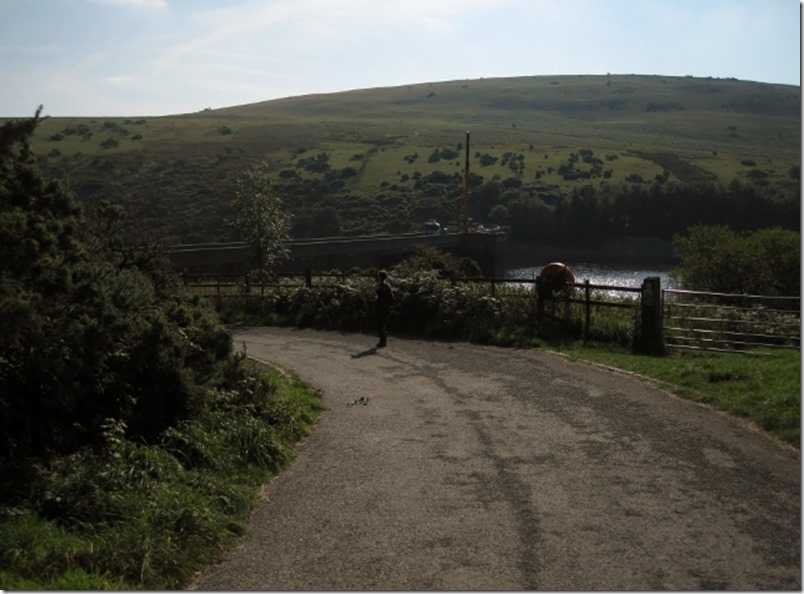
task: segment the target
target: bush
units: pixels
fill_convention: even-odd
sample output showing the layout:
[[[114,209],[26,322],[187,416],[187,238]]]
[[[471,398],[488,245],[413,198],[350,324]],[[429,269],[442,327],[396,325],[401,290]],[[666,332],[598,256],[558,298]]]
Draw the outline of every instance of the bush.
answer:
[[[197,413],[202,403],[204,383],[215,374],[216,365],[230,355],[231,338],[207,305],[186,293],[156,246],[123,242],[124,214],[120,208],[102,205],[90,220],[62,184],[43,179],[30,154],[27,141],[38,121],[7,123],[0,131],[0,146],[5,147],[0,174],[0,283],[4,288],[0,302],[0,326],[5,340],[0,345],[0,468],[8,479],[0,490],[0,501],[24,490],[34,464],[48,465],[51,460],[89,448],[104,447],[104,426],[110,420],[125,425],[128,437],[152,444],[165,429]]]
[[[431,246],[416,245],[414,253],[394,268],[396,274],[403,276],[413,274],[420,271],[435,271],[443,278],[457,278],[478,277],[482,275],[477,263],[468,258],[459,258],[450,253],[441,251]]]
[[[685,236],[675,236],[674,246],[681,260],[680,267],[672,273],[683,286],[694,290],[729,293],[791,296],[800,295],[800,233],[779,228],[763,229],[751,233],[739,234],[724,226],[696,226],[690,228]]]
[[[7,122],[0,131],[0,329],[0,466],[4,480],[0,489],[0,588],[117,589],[175,589],[242,533],[258,485],[293,457],[293,446],[308,432],[318,410],[315,394],[284,379],[286,389],[278,390],[275,378],[246,367],[245,355],[231,355],[231,337],[207,304],[185,292],[155,243],[125,241],[123,210],[104,203],[89,220],[63,185],[42,178],[28,147],[38,116],[33,121]]]
[[[243,534],[258,486],[295,456],[294,445],[308,434],[320,408],[316,393],[299,386],[293,378],[285,379],[281,390],[275,376],[248,364],[243,354],[226,359],[210,389],[200,414],[166,430],[158,444],[145,445],[128,440],[124,423],[111,421],[104,424],[103,445],[99,448],[85,447],[69,455],[53,457],[48,464],[35,465],[25,495],[18,498],[17,506],[0,506],[0,586],[5,588],[114,589],[174,589],[185,584],[195,571],[211,561]]]

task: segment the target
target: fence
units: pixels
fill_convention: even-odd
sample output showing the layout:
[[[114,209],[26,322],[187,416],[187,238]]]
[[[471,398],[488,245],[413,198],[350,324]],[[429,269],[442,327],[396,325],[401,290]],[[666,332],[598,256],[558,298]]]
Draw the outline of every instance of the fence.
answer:
[[[490,297],[501,299],[531,299],[540,320],[545,318],[576,327],[584,339],[592,338],[602,325],[621,325],[622,342],[628,342],[647,351],[660,352],[667,348],[743,352],[757,348],[800,348],[800,297],[777,297],[712,293],[673,289],[662,290],[658,277],[646,278],[641,288],[591,284],[588,280],[568,286],[566,290],[551,295],[541,290],[537,279],[480,278],[458,279],[443,279],[445,283],[487,286]],[[209,298],[220,309],[225,303],[242,302],[264,294],[267,288],[333,287],[354,274],[307,274],[278,274],[272,282],[250,284],[247,276],[242,274],[222,274],[209,277],[185,278],[185,283],[199,295]],[[612,331],[609,327],[607,337],[611,339]],[[605,315],[594,315],[606,309]],[[367,281],[371,277],[357,275]]]
[[[591,284],[589,280],[568,285],[566,290],[550,294],[539,287],[539,279],[464,279],[458,282],[489,284],[491,296],[505,298],[518,298],[529,297],[535,300],[537,315],[540,319],[549,318],[568,325],[573,324],[579,326],[579,332],[585,341],[594,335],[593,315],[597,312],[607,308],[606,322],[608,326],[619,324],[625,328],[621,335],[630,342],[641,340],[643,324],[640,312],[643,288]],[[507,292],[505,288],[526,286],[528,291]],[[618,313],[612,315],[612,310]],[[598,326],[602,323],[598,319]]]
[[[669,289],[663,291],[663,310],[665,343],[668,348],[736,352],[746,352],[753,349],[800,348],[800,297],[776,297],[753,295],[741,295]]]
[[[539,290],[538,279],[491,278],[444,279],[443,282],[455,285],[461,284],[487,287],[489,296],[500,299],[531,299],[538,316],[577,326],[580,334],[585,340],[593,335],[596,313],[604,309],[618,313],[606,316],[606,324],[621,323],[626,329],[623,333],[630,342],[641,335],[642,321],[640,314],[641,296],[644,288],[591,284],[588,280],[582,283],[574,283],[569,290],[551,294]],[[257,284],[249,283],[248,276],[240,273],[208,276],[185,276],[183,282],[197,294],[211,300],[219,310],[225,304],[245,302],[265,293],[266,289],[280,287],[333,287],[352,275],[342,273],[313,275],[308,272],[303,274],[293,273],[278,274],[274,280]],[[364,275],[356,275],[361,278],[370,279]]]

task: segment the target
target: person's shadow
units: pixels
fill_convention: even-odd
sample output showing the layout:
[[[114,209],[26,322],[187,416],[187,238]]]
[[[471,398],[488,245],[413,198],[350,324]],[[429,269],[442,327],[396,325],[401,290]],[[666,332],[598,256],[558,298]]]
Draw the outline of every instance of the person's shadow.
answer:
[[[356,354],[351,355],[352,360],[353,359],[357,359],[362,358],[368,356],[377,354],[377,347],[373,347],[369,349]]]

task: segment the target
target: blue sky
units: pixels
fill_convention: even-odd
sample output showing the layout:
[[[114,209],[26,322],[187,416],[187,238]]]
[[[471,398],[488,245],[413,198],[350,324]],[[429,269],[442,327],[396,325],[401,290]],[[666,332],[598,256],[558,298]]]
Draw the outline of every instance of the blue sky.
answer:
[[[0,117],[30,117],[41,103],[45,114],[56,116],[147,116],[177,114],[298,95],[449,80],[557,74],[645,74],[706,76],[801,85],[800,0],[97,0],[0,0]]]

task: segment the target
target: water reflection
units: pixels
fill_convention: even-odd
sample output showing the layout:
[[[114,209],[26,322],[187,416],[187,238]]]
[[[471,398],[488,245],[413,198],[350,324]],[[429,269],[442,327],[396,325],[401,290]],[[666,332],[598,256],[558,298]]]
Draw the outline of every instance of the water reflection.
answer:
[[[568,263],[568,265],[572,270],[578,283],[582,283],[587,280],[594,285],[599,285],[640,288],[645,278],[656,276],[661,277],[661,285],[663,289],[672,288],[679,288],[677,283],[670,277],[670,267],[664,266],[644,266],[634,267],[605,265],[597,263]],[[526,279],[536,279],[543,266],[539,265],[534,267],[523,267],[510,269],[507,274],[507,278]]]

